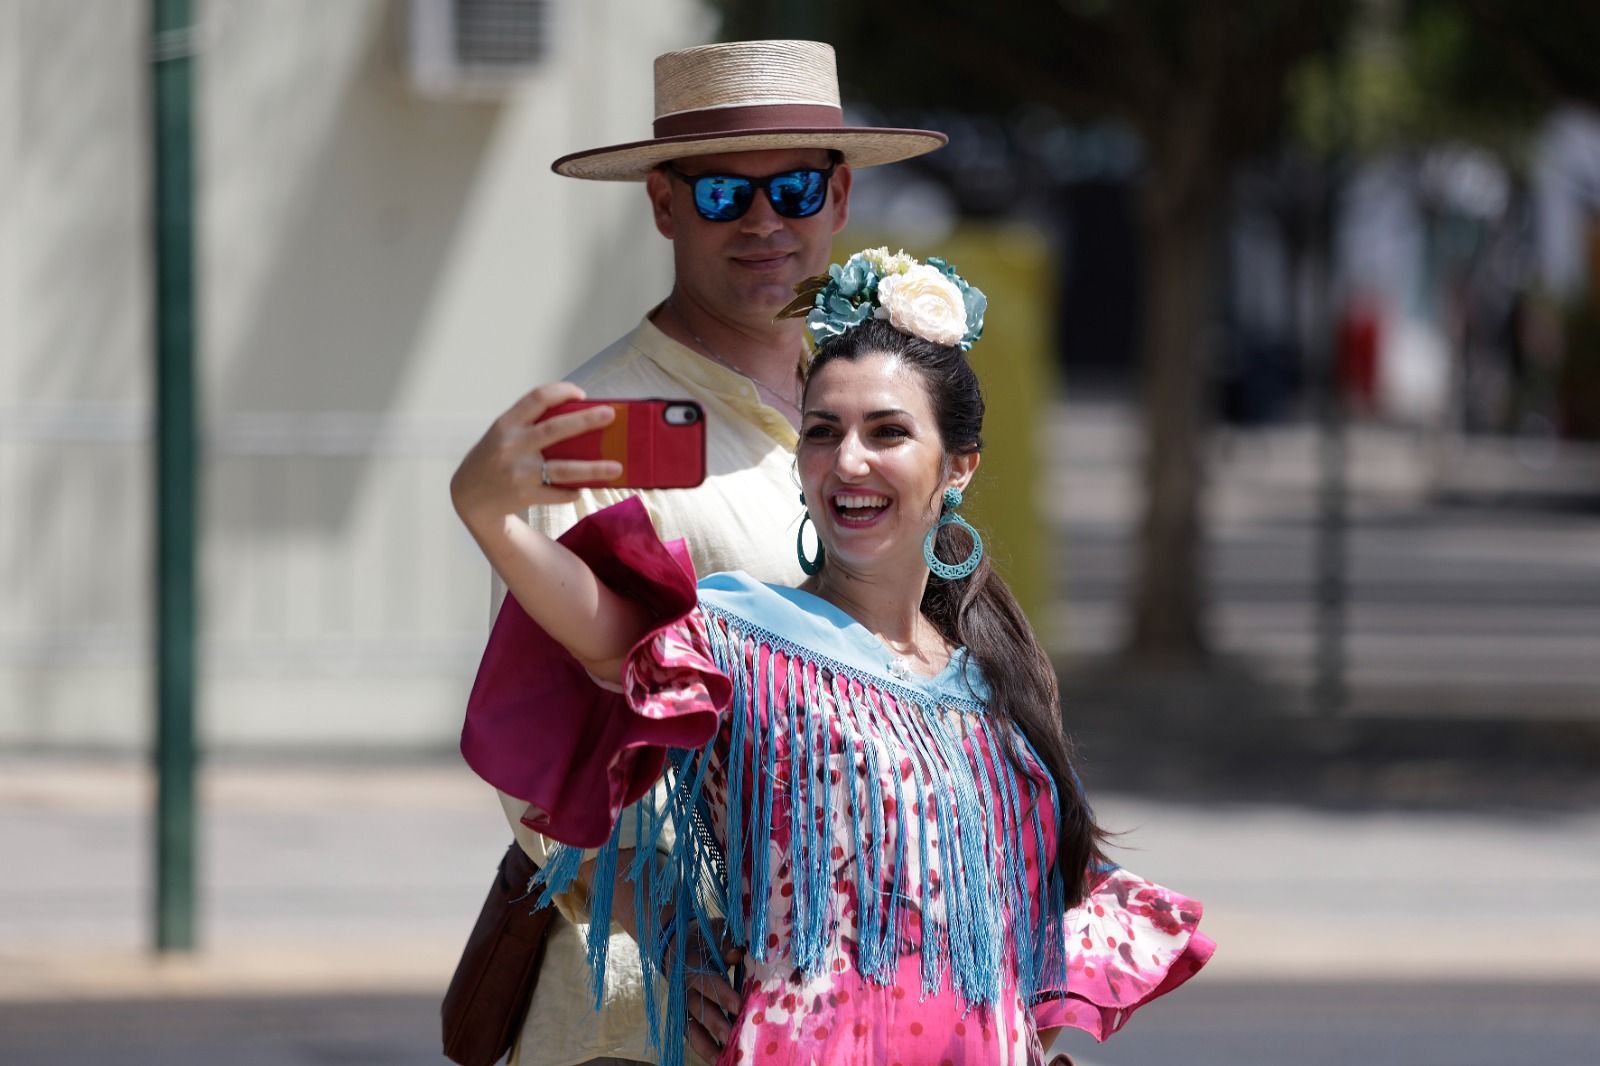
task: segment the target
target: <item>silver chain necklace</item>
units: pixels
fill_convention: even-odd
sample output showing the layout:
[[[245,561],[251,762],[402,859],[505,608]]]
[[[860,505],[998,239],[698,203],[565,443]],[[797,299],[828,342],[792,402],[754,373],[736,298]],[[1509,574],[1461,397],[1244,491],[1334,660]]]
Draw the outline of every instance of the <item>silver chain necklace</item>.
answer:
[[[796,391],[794,400],[786,397],[746,371],[742,370],[718,354],[700,337],[692,329],[674,300],[669,299],[667,303],[680,324],[695,342],[701,354],[718,364],[752,382],[759,392],[764,393],[778,404],[791,410],[798,419],[802,414],[799,399],[799,372],[798,365],[795,372],[796,382]]]

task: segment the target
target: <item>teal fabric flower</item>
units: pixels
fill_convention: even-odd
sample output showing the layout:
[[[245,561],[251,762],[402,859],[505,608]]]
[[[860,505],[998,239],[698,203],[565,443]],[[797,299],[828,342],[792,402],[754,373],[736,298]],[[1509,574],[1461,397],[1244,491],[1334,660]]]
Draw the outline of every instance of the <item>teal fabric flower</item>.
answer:
[[[837,292],[824,291],[817,297],[817,305],[806,318],[807,326],[818,345],[827,339],[841,335],[851,328],[871,317],[874,308],[870,300],[856,304]]]
[[[864,294],[870,299],[875,292],[878,279],[877,273],[873,266],[860,252],[849,258],[844,265],[832,264],[829,268],[829,273],[833,280],[833,285],[839,294],[847,298],[852,298]]]
[[[881,310],[880,287],[887,276],[909,276],[922,268],[914,258],[901,251],[889,256],[886,248],[874,248],[855,253],[842,264],[830,264],[827,275],[808,279],[796,287],[800,297],[781,314],[796,317],[805,313],[807,326],[815,343],[819,345],[846,332],[871,317],[890,317],[889,312]],[[928,264],[952,282],[961,297],[966,331],[955,346],[967,351],[982,335],[987,305],[985,293],[965,281],[946,260],[930,256]],[[897,327],[919,336],[918,328],[897,322]],[[812,291],[816,292],[811,308],[806,310],[805,297]],[[948,336],[941,332],[929,336]]]

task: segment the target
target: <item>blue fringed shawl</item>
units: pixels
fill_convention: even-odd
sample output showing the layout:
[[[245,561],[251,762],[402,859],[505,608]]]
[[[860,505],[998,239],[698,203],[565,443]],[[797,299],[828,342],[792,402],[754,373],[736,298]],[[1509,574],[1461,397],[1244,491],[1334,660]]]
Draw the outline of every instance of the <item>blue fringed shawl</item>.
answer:
[[[941,676],[928,679],[900,670],[887,647],[837,608],[805,592],[762,585],[742,574],[718,574],[700,583],[700,610],[641,644],[626,666],[625,687],[635,711],[657,717],[694,710],[695,679],[714,669],[732,680],[732,699],[717,735],[700,748],[668,750],[665,807],[642,802],[627,812],[639,843],[625,874],[635,886],[636,918],[647,975],[664,963],[667,993],[663,1031],[652,979],[644,982],[652,1039],[668,1066],[681,1062],[685,1020],[685,936],[673,936],[662,960],[662,929],[670,909],[672,926],[714,943],[738,945],[757,963],[785,957],[808,977],[818,976],[841,951],[867,980],[889,985],[903,953],[918,952],[925,995],[947,982],[971,1006],[996,1004],[1010,971],[1025,1003],[1039,987],[1064,983],[1064,885],[1057,874],[1041,887],[1039,869],[1051,866],[1058,802],[1053,781],[1023,737],[1005,738],[985,713],[987,685],[961,649]],[[597,856],[592,878],[589,953],[597,1010],[602,1000],[612,892],[619,859],[620,824]],[[561,848],[540,874],[545,901],[572,886],[584,854],[577,848]],[[841,943],[840,886],[846,879],[855,885],[854,943]],[[785,856],[790,896],[775,891],[772,852]],[[670,823],[675,841],[663,859],[648,844]],[[840,857],[830,825],[847,821],[851,842]],[[1019,774],[1007,752],[1015,747],[1029,771]],[[774,899],[788,904],[787,915],[773,916]]]

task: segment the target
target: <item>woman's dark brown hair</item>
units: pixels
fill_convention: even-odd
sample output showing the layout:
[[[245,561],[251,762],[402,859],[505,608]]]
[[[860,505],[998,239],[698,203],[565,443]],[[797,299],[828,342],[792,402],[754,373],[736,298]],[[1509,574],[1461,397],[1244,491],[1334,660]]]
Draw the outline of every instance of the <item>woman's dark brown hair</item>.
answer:
[[[1107,836],[1096,824],[1072,764],[1072,746],[1065,729],[1055,671],[1016,600],[985,555],[970,576],[949,581],[931,574],[921,604],[922,612],[949,642],[965,648],[981,669],[991,691],[989,714],[1009,727],[1000,731],[1008,740],[1008,757],[1019,770],[1024,764],[1014,743],[1017,732],[1025,737],[1054,780],[1060,804],[1056,861],[1071,906],[1086,895],[1090,871],[1103,860],[1102,846]],[[918,372],[927,388],[946,455],[980,452],[984,402],[978,380],[962,351],[905,334],[883,320],[870,319],[821,345],[807,370],[807,385],[826,364],[840,360],[851,362],[873,354],[887,354]],[[970,552],[969,537],[956,526],[942,526],[935,540],[935,553],[945,561],[958,562]]]

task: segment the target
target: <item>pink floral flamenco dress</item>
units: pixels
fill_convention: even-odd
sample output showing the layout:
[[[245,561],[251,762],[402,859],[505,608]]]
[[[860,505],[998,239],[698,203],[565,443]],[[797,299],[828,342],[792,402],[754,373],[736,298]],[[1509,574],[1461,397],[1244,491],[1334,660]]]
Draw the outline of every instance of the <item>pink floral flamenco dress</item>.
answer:
[[[653,1035],[668,1066],[682,1060],[688,939],[745,948],[745,962],[732,976],[744,999],[719,1063],[1042,1064],[1039,1030],[1073,1025],[1102,1040],[1120,1028],[1135,1009],[1186,981],[1209,959],[1214,944],[1198,930],[1200,904],[1112,865],[1092,871],[1089,897],[1068,909],[1062,877],[1053,868],[1056,819],[1055,785],[1025,740],[986,716],[987,685],[962,650],[936,678],[909,673],[877,638],[837,608],[803,591],[761,584],[740,573],[711,575],[696,586],[683,546],[657,541],[641,505],[630,500],[592,516],[561,538],[612,586],[650,607],[660,624],[629,653],[620,694],[601,689],[510,600],[496,623],[468,709],[462,751],[481,777],[530,804],[525,822],[566,845],[541,873],[544,901],[571,886],[583,858],[592,855],[591,960],[600,989],[624,819],[632,841],[664,840],[663,855],[641,844],[621,872],[634,881],[645,966],[662,969],[665,1002],[647,1004]]]

